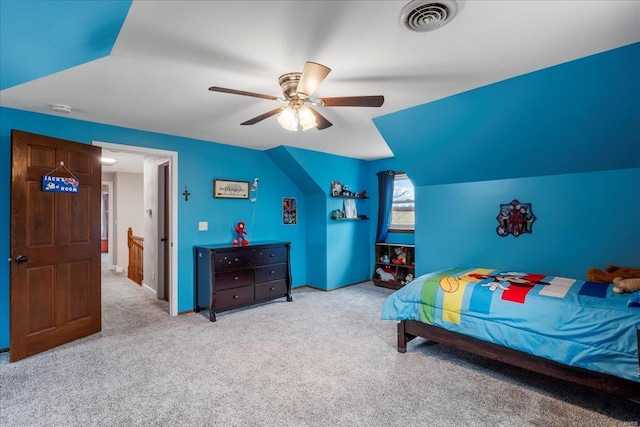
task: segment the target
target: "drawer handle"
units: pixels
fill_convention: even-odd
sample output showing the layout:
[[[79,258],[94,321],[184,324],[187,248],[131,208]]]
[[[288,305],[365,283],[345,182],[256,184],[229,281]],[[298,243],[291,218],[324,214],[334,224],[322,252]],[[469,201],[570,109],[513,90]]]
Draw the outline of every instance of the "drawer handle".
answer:
[[[237,299],[240,297],[238,295],[233,295],[235,296],[232,298]]]
[[[238,280],[239,278],[240,277],[236,276],[235,275],[234,280]]]
[[[275,255],[275,253],[272,253],[268,256],[270,257],[274,257]]]
[[[234,262],[238,262],[239,260],[239,258],[235,258],[234,261]]]
[[[275,291],[275,288],[274,287],[270,287],[270,291]]]
[[[271,270],[270,273],[271,274],[275,274],[275,270]]]

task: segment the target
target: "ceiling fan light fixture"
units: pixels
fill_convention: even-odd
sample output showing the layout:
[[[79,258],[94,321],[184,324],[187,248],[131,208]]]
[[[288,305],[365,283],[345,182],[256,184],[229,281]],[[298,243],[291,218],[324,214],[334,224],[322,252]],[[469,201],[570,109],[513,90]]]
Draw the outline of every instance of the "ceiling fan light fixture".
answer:
[[[303,105],[298,111],[298,115],[299,123],[303,130],[304,131],[317,126],[316,120],[315,116],[311,110],[311,109]]]
[[[298,118],[295,110],[291,107],[285,107],[279,115],[277,120],[284,129],[291,131],[297,131],[298,125]]]

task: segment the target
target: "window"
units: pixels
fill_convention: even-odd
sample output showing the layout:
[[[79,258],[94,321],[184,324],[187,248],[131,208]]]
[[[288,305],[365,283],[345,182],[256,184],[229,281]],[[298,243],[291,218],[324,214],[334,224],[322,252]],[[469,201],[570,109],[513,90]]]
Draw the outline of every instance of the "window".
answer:
[[[394,179],[394,189],[392,206],[390,231],[414,231],[415,227],[415,202],[414,189],[413,185],[405,173],[400,172],[395,174]]]

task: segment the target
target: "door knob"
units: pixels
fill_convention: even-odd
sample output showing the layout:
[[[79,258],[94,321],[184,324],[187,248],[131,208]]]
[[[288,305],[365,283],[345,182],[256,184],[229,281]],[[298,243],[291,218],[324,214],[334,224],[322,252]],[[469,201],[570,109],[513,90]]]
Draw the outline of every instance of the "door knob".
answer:
[[[28,261],[28,259],[27,257],[22,255],[19,255],[15,257],[15,261],[18,263],[23,263],[27,261]]]

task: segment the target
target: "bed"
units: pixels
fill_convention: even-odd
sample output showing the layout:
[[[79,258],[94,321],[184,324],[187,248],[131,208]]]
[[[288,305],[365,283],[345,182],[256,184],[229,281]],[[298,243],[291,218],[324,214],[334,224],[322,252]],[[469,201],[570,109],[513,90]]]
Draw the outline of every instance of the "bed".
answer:
[[[619,294],[612,292],[612,285],[561,277],[486,268],[453,268],[422,275],[387,297],[382,306],[381,319],[398,321],[398,352],[406,352],[407,342],[416,337],[420,337],[513,365],[605,391],[640,402],[640,362],[638,352],[640,340],[640,304],[633,303],[639,295]]]

